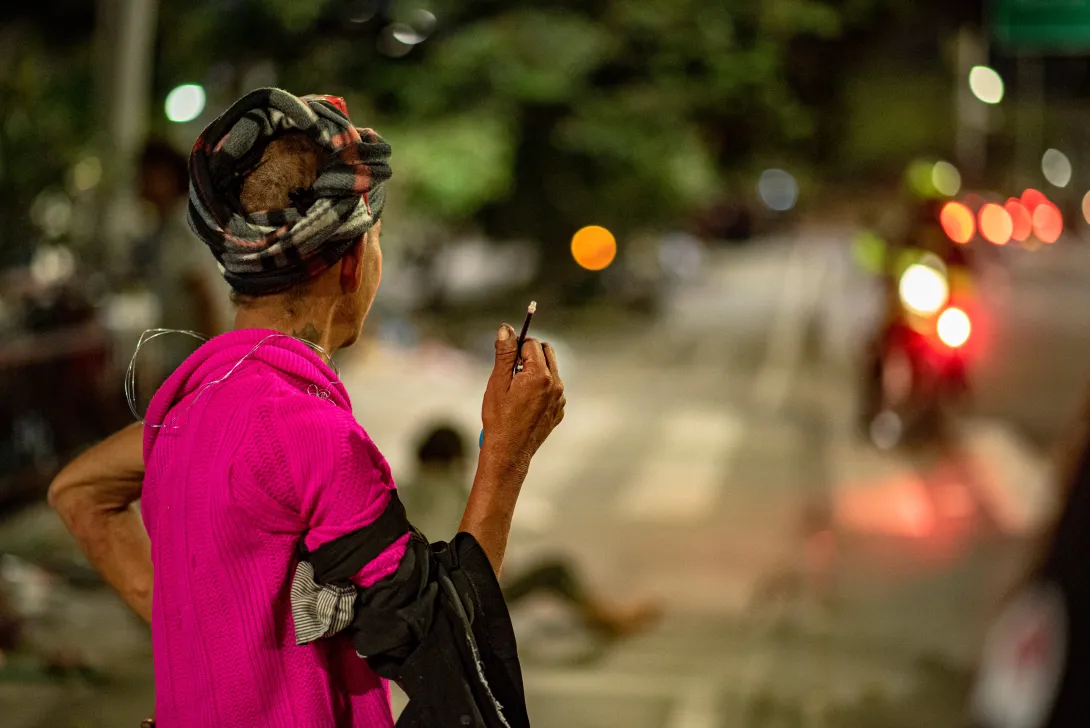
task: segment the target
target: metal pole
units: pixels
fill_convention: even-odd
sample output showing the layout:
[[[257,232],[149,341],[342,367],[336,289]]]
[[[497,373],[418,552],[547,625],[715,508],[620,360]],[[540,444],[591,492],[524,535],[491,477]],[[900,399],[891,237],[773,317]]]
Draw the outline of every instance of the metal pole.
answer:
[[[1017,179],[1021,188],[1039,185],[1041,156],[1044,148],[1044,67],[1041,59],[1033,56],[1019,55],[1017,63],[1018,85]]]
[[[152,45],[155,34],[158,0],[100,0],[99,57],[102,71],[98,81],[102,88],[100,114],[102,160],[104,176],[102,213],[96,227],[105,252],[104,264],[113,271],[123,267],[128,252],[129,200],[135,173],[136,155],[147,134],[147,116],[150,104],[152,72]]]
[[[967,184],[974,186],[981,184],[986,168],[986,148],[988,121],[988,107],[973,95],[969,85],[969,79],[972,68],[987,63],[987,48],[985,42],[976,30],[970,27],[963,27],[959,32],[957,42],[956,85],[955,99],[957,126],[956,151],[959,166]]]

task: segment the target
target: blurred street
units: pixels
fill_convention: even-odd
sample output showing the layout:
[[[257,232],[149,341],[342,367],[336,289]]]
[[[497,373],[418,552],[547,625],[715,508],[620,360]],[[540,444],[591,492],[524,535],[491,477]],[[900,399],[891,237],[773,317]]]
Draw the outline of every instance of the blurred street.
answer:
[[[347,720],[344,677],[301,647],[268,644],[292,610],[284,575],[308,559],[326,588],[318,545],[378,532],[346,489],[326,485],[352,471],[358,487],[378,488],[381,467],[312,476],[312,463],[355,465],[375,455],[340,411],[289,424],[341,396],[298,355],[265,357],[261,347],[310,348],[335,366],[358,420],[389,463],[410,523],[435,542],[449,539],[465,507],[500,321],[555,346],[566,397],[533,367],[514,387],[490,386],[487,474],[527,462],[543,429],[564,420],[536,453],[516,506],[489,476],[474,496],[465,526],[494,562],[507,518],[513,523],[500,582],[517,635],[529,715],[535,728],[1009,728],[1014,722],[1081,725],[1083,587],[1090,438],[1090,83],[1090,0],[759,2],[458,3],[417,0],[64,0],[4,7],[0,27],[0,728],[122,728],[159,712],[164,723],[315,724]],[[103,584],[123,538],[143,538],[125,510],[140,495],[155,539],[157,666],[178,679],[155,686],[150,630]],[[206,363],[187,381],[202,428],[145,442],[146,486],[139,492],[136,429],[93,447],[142,414],[171,371],[200,357]],[[410,580],[358,581],[364,594],[416,603],[392,620],[417,632],[432,603],[454,616],[451,592],[409,592]],[[383,618],[352,627],[372,659],[393,654]],[[265,388],[306,378],[306,396],[273,418]],[[458,678],[495,685],[490,639]],[[353,720],[382,723],[383,700],[363,694]],[[403,570],[440,583],[427,559],[402,559]],[[223,640],[190,665],[213,622]],[[468,706],[443,704],[435,713],[473,722]],[[1010,609],[1025,580],[1048,582]],[[229,348],[252,336],[256,343],[238,360]],[[496,694],[522,720],[519,695]],[[489,608],[466,591],[466,615]],[[259,522],[271,497],[277,524]],[[253,376],[230,393],[214,385]],[[406,699],[392,688],[395,716]]]
[[[1007,275],[988,278],[983,287],[990,320],[982,326],[975,407],[948,444],[884,454],[860,437],[855,422],[856,348],[877,308],[866,278],[851,266],[848,231],[830,229],[757,240],[745,247],[710,251],[699,280],[670,296],[659,318],[599,317],[609,324],[552,320],[543,308],[533,324],[538,335],[557,342],[569,399],[567,419],[537,456],[523,492],[509,554],[512,568],[543,552],[573,555],[593,586],[623,598],[656,597],[666,612],[661,623],[645,635],[606,646],[580,633],[568,615],[545,602],[515,611],[532,718],[537,727],[725,728],[729,726],[952,726],[960,714],[985,621],[1025,558],[1027,536],[1046,519],[1053,501],[1043,449],[1080,393],[1090,331],[1077,316],[1090,305],[1090,267],[1079,264],[1080,242],[1011,257]],[[61,686],[8,669],[0,686],[6,728],[134,725],[151,706],[150,651],[143,629],[104,592],[57,585],[50,592],[32,632],[85,652],[106,677],[103,686]],[[362,356],[342,367],[357,415],[399,472],[406,429],[396,426],[397,397],[417,376],[413,367],[382,366],[383,358]],[[74,549],[57,520],[41,506],[0,525],[0,552],[67,564]],[[443,406],[470,419],[477,413],[489,363],[467,360],[462,375],[477,386],[450,386]],[[1010,356],[1030,348],[1035,356]]]

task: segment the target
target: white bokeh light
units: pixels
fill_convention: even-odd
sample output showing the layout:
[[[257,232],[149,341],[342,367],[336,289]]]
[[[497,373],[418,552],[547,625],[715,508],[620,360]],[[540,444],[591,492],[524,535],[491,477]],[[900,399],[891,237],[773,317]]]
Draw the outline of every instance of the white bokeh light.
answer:
[[[412,15],[412,24],[422,35],[427,36],[433,31],[436,25],[436,16],[431,12],[425,9],[416,9]]]
[[[66,280],[71,277],[75,267],[75,262],[73,254],[66,246],[41,246],[35,253],[31,261],[30,270],[32,278],[41,285],[51,285]]]
[[[406,45],[415,45],[421,43],[426,39],[426,35],[419,32],[410,25],[403,23],[396,23],[390,26],[390,34],[397,40]]]
[[[948,308],[939,318],[937,324],[937,333],[940,339],[947,345],[954,348],[964,345],[970,337],[972,328],[970,320],[965,312],[957,308]]]
[[[934,164],[931,174],[932,184],[937,191],[944,196],[951,197],[957,195],[961,188],[961,175],[957,168],[951,163],[944,161],[939,161]]]
[[[168,94],[164,106],[166,116],[171,121],[177,123],[187,122],[197,118],[205,108],[206,96],[202,86],[195,84],[185,84],[175,88]]]
[[[781,169],[768,169],[761,174],[758,185],[759,196],[766,206],[775,211],[784,212],[793,209],[798,199],[798,184],[794,177],[789,173]]]
[[[905,307],[919,314],[928,315],[935,313],[943,307],[948,299],[949,291],[945,275],[941,272],[930,266],[922,264],[913,264],[907,268],[901,277],[899,284],[899,292],[901,300]]]
[[[1054,149],[1047,149],[1042,158],[1042,172],[1048,182],[1057,187],[1066,187],[1071,180],[1073,171],[1069,158],[1061,151]]]
[[[414,41],[415,33],[411,27],[404,24],[394,24],[384,28],[377,41],[377,47],[380,53],[391,58],[401,58],[408,54],[414,47],[414,43],[407,42],[401,38],[406,37]]]
[[[72,203],[70,198],[60,190],[52,189],[47,189],[38,194],[31,205],[29,215],[31,219],[39,228],[47,239],[56,239],[68,232],[72,216]]]
[[[1005,89],[1003,80],[995,70],[986,66],[977,66],[971,69],[969,76],[969,83],[971,91],[980,101],[990,104],[998,104],[1003,98]]]
[[[73,168],[71,174],[73,184],[77,191],[83,192],[91,189],[98,185],[102,177],[102,165],[98,158],[93,156],[88,156],[76,164]]]

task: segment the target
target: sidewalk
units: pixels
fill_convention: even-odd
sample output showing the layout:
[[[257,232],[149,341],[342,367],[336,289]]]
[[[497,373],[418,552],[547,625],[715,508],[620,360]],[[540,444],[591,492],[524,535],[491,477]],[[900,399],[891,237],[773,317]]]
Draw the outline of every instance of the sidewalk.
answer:
[[[106,588],[76,588],[62,580],[38,571],[31,564],[0,556],[0,576],[9,590],[14,582],[17,606],[28,615],[27,630],[28,654],[12,656],[0,672],[0,724],[7,728],[120,728],[137,725],[148,715],[154,701],[149,630]],[[0,521],[0,554],[58,565],[78,565],[86,563],[56,515],[44,502]],[[78,655],[93,667],[103,683],[74,677],[66,679],[51,678],[42,673],[41,656],[59,651]]]

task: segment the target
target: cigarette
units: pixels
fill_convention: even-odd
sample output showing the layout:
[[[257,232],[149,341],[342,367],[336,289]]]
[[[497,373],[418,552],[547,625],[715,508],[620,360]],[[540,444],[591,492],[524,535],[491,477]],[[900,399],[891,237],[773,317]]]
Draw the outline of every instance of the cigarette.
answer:
[[[523,367],[521,355],[521,351],[524,344],[530,323],[533,315],[536,311],[536,301],[531,301],[528,307],[527,312],[517,343],[517,347],[516,362],[512,373],[518,373]]]

